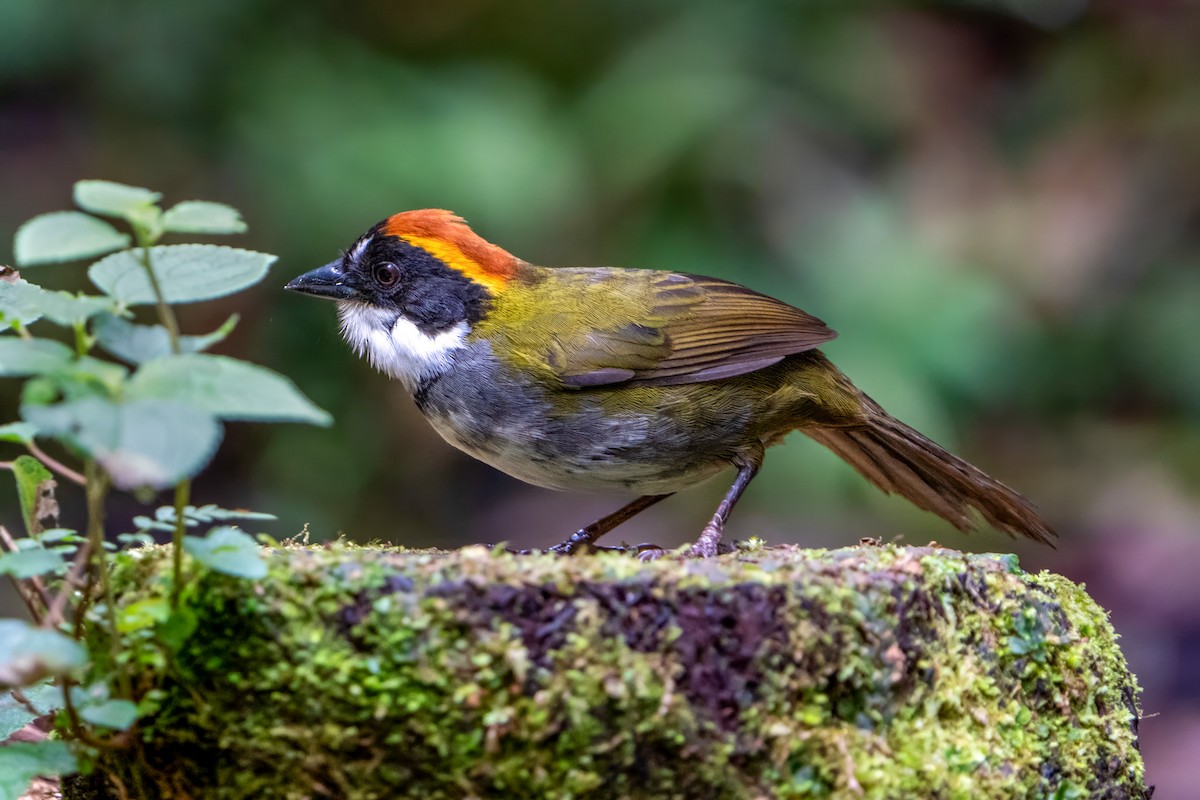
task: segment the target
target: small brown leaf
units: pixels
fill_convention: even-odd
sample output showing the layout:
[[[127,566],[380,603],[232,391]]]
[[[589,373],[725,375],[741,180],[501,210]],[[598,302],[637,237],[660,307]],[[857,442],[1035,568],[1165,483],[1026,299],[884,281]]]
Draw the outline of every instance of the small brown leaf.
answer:
[[[48,479],[39,483],[37,487],[34,515],[40,529],[44,530],[58,527],[60,511],[55,492],[56,488],[56,480]]]

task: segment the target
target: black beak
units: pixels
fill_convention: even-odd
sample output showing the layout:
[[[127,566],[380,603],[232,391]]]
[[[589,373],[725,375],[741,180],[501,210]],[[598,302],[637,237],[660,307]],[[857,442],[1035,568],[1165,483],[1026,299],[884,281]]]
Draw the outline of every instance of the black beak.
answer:
[[[345,284],[345,274],[341,269],[342,263],[339,259],[297,277],[285,285],[285,289],[334,300],[348,300],[356,298],[358,294],[355,290]]]

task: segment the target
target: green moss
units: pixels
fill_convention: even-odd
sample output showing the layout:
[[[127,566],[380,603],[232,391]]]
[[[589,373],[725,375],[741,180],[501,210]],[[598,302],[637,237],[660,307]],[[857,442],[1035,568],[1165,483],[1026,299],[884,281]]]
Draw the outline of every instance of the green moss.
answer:
[[[649,563],[614,555],[574,558],[506,555],[475,547],[451,553],[340,545],[275,550],[268,579],[254,583],[207,573],[186,595],[195,627],[174,620],[168,633],[147,631],[138,660],[145,672],[138,685],[162,691],[158,712],[141,724],[137,749],[111,755],[102,765],[128,786],[156,787],[162,796],[417,798],[995,798],[1146,797],[1136,734],[1136,689],[1103,611],[1077,586],[1056,575],[1025,575],[1010,556],[974,556],[931,548],[859,547],[828,551],[760,547],[706,562],[668,557]],[[150,549],[126,555],[116,581],[123,606],[163,594],[169,566],[165,551]]]

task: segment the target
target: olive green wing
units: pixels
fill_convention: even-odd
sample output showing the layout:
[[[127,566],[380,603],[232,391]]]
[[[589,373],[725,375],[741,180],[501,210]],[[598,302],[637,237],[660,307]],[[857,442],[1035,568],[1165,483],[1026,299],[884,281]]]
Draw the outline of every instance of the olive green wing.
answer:
[[[798,309],[734,283],[711,278],[674,273],[643,273],[630,281],[628,302],[611,304],[628,312],[574,327],[579,333],[565,335],[556,333],[546,359],[565,387],[582,388],[606,385],[655,386],[697,383],[736,376],[772,365],[788,355],[815,348],[837,336],[822,321]]]

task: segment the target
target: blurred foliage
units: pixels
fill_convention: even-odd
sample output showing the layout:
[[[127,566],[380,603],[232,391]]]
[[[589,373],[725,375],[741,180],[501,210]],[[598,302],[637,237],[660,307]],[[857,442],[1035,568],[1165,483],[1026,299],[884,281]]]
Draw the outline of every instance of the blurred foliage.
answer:
[[[1194,228],[1200,206],[1200,95],[1196,16],[1185,3],[1082,2],[806,3],[630,2],[566,4],[464,0],[442,3],[285,4],[276,0],[227,0],[179,6],[133,0],[116,16],[113,2],[8,0],[0,8],[0,228],[64,204],[58,188],[79,175],[164,186],[173,195],[215,196],[243,207],[256,232],[245,244],[281,253],[278,283],[326,259],[377,219],[409,207],[455,208],[485,236],[532,261],[669,267],[739,280],[803,306],[842,332],[827,351],[869,392],[903,418],[1021,486],[1067,531],[1087,514],[1070,491],[1058,492],[1070,437],[1116,425],[1194,430],[1200,411],[1200,253]],[[555,504],[440,445],[400,393],[342,346],[329,308],[267,289],[235,308],[247,319],[225,346],[288,373],[339,421],[333,431],[231,432],[231,451],[201,483],[200,497],[276,510],[289,528],[430,543],[503,537],[547,542],[582,519],[514,513],[512,527],[498,532],[479,523],[480,509]],[[807,442],[775,449],[750,501],[777,518],[757,521],[771,531],[795,530],[797,517],[819,532],[854,508],[905,515]],[[1179,484],[1200,493],[1200,468],[1177,458]],[[915,535],[952,533],[925,516],[910,516]],[[214,328],[231,309],[220,309],[199,321]],[[540,520],[526,537],[521,521]]]
[[[443,445],[399,391],[342,345],[330,307],[278,291],[287,279],[327,260],[375,221],[404,208],[452,207],[483,235],[533,262],[675,268],[738,280],[806,308],[842,333],[826,352],[886,407],[1034,498],[1064,535],[1061,554],[1021,549],[1027,567],[1048,565],[1084,581],[1113,615],[1147,691],[1147,711],[1200,707],[1194,676],[1200,665],[1200,589],[1192,566],[1200,556],[1200,42],[1200,6],[1185,0],[948,0],[941,2],[799,2],[447,0],[438,3],[222,0],[183,4],[133,0],[1,0],[0,18],[0,231],[68,203],[60,188],[83,176],[161,187],[172,197],[209,197],[241,207],[253,230],[239,244],[282,256],[267,284],[231,303],[191,310],[189,330],[214,330],[234,311],[244,320],[220,348],[284,371],[337,420],[332,429],[231,427],[220,460],[197,482],[196,500],[273,511],[283,536],[309,522],[312,533],[449,545],[481,540],[545,546],[620,500],[567,497],[519,485]],[[798,436],[773,452],[730,526],[732,535],[843,544],[867,533],[981,549],[1019,548],[991,533],[966,540],[932,518],[882,497],[830,455]],[[625,537],[689,540],[723,489],[714,483],[632,522]],[[1200,710],[1189,727],[1170,715],[1144,724],[1150,778],[1169,797],[1171,761],[1152,750],[1196,746]],[[147,512],[133,502],[111,510],[116,521]],[[0,493],[0,510],[14,515],[16,498]]]

